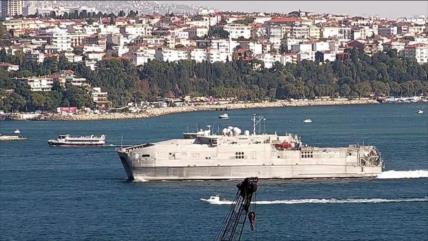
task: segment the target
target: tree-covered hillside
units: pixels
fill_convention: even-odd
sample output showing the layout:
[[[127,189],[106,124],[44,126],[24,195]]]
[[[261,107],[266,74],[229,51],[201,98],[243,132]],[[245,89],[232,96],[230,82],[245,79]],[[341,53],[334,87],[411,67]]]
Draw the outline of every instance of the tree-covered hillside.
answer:
[[[248,63],[237,61],[225,63],[197,63],[193,61],[181,61],[174,63],[152,61],[138,68],[126,59],[110,59],[99,62],[94,72],[82,64],[70,64],[63,57],[58,60],[48,59],[42,64],[24,61],[22,56],[9,56],[4,53],[0,52],[0,61],[18,64],[22,67],[17,73],[9,73],[0,69],[0,92],[2,96],[0,103],[0,108],[6,111],[43,109],[50,110],[58,105],[70,104],[80,107],[91,105],[86,93],[71,87],[57,89],[48,94],[30,93],[25,85],[14,83],[13,77],[48,74],[61,70],[68,69],[74,70],[77,76],[86,77],[92,86],[98,86],[109,92],[109,96],[114,106],[121,106],[132,101],[153,100],[160,96],[175,97],[188,95],[195,96],[234,97],[244,100],[300,98],[311,98],[322,96],[363,97],[373,95],[380,95],[408,96],[424,94],[428,95],[428,64],[420,65],[413,60],[398,57],[395,51],[389,51],[385,53],[378,53],[370,57],[354,49],[350,51],[348,59],[340,61],[321,63],[309,61],[284,66],[278,63],[272,69],[265,69],[259,66],[263,64],[257,61]],[[15,89],[15,94],[6,93],[5,89]]]

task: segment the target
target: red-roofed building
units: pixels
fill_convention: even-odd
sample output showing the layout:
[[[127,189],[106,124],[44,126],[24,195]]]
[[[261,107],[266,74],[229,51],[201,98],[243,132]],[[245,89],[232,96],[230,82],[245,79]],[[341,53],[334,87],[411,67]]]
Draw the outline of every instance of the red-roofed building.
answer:
[[[273,17],[270,21],[271,23],[280,24],[288,24],[297,22],[301,22],[302,20],[300,18],[296,17]]]

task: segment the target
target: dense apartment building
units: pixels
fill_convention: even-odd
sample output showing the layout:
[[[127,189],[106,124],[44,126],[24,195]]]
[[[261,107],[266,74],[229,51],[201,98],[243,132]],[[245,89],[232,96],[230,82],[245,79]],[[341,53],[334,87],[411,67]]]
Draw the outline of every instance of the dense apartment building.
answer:
[[[97,69],[97,63],[105,58],[114,57],[126,58],[139,67],[153,60],[173,62],[183,60],[192,60],[198,62],[224,62],[240,59],[244,61],[258,60],[264,62],[264,68],[271,68],[275,62],[286,63],[295,63],[301,61],[334,61],[342,58],[348,48],[358,48],[370,56],[385,49],[395,49],[400,57],[413,58],[420,64],[427,63],[428,27],[428,17],[423,17],[392,20],[387,20],[375,17],[352,17],[344,15],[309,14],[284,14],[213,12],[207,12],[193,15],[187,14],[162,15],[158,14],[111,18],[103,17],[89,21],[81,19],[22,18],[9,19],[3,23],[6,28],[16,38],[12,46],[4,47],[10,55],[22,51],[26,58],[41,63],[48,57],[63,55],[71,62],[82,62],[93,70]],[[16,0],[2,1],[2,5],[14,3],[21,2]]]
[[[428,44],[413,44],[415,45],[410,45],[405,47],[404,51],[404,55],[405,57],[415,59],[418,63],[422,64],[424,63],[428,63]]]
[[[10,17],[23,14],[23,9],[24,3],[23,5],[23,0],[1,0],[1,8],[2,18]]]

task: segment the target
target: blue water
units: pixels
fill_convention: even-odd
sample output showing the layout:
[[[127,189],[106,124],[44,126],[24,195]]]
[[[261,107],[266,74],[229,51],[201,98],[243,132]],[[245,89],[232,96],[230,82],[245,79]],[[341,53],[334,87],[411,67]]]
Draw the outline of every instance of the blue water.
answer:
[[[245,129],[251,129],[250,114],[257,113],[266,116],[266,131],[288,132],[300,134],[304,142],[310,145],[325,146],[341,146],[355,143],[376,145],[382,153],[387,170],[428,170],[428,114],[416,115],[418,109],[428,110],[427,105],[417,104],[386,105],[278,108],[229,111],[230,120],[218,121],[218,112],[201,112],[177,114],[142,120],[73,122],[49,121],[44,122],[14,121],[0,123],[0,132],[10,132],[18,128],[28,137],[29,141],[0,143],[0,240],[214,240],[229,207],[225,205],[210,205],[199,200],[217,194],[228,199],[234,198],[236,181],[201,181],[132,183],[126,181],[126,176],[113,147],[99,148],[52,148],[47,145],[47,140],[61,134],[106,134],[111,144],[136,144],[170,138],[180,137],[182,132],[211,125],[215,131],[218,125],[238,125]],[[246,225],[242,240],[428,240],[428,201],[421,202],[297,204],[256,205],[257,231],[252,233]],[[428,198],[428,178],[409,179],[365,179],[285,181],[276,180],[260,181],[256,200],[346,199],[353,198],[359,199],[382,198],[387,199]],[[312,118],[313,124],[302,123],[305,118]]]

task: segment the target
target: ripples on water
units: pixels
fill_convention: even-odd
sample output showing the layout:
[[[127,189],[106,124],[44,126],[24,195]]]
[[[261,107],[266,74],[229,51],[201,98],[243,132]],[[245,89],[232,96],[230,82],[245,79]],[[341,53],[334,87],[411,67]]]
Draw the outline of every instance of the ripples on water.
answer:
[[[60,134],[106,134],[111,144],[120,145],[123,136],[123,145],[180,137],[182,132],[211,124],[216,129],[218,125],[238,125],[245,129],[251,129],[250,115],[254,113],[262,114],[267,118],[266,130],[279,133],[290,132],[300,134],[306,144],[322,146],[340,146],[356,143],[374,144],[380,149],[386,162],[387,171],[376,179],[291,180],[261,180],[256,199],[263,204],[276,201],[278,205],[257,205],[257,232],[252,234],[246,226],[243,240],[334,240],[426,240],[428,236],[428,179],[426,175],[428,168],[428,130],[427,115],[415,115],[416,110],[427,107],[420,104],[401,105],[342,106],[244,110],[229,111],[230,120],[219,121],[217,112],[206,112],[179,114],[143,120],[72,122],[0,122],[0,132],[9,132],[18,128],[31,140],[23,142],[0,143],[0,240],[214,240],[229,205],[211,205],[199,200],[217,194],[229,200],[234,198],[236,181],[131,182],[126,182],[126,176],[113,147],[94,149],[49,148],[46,140]],[[313,119],[311,124],[302,123],[307,118]]]

